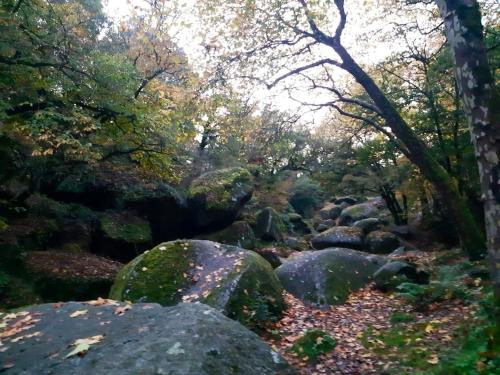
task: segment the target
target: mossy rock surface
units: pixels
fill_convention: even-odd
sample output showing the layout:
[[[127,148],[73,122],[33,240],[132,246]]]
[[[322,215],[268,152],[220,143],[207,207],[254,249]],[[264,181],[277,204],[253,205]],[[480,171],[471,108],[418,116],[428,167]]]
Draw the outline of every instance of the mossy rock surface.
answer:
[[[397,236],[392,233],[383,231],[374,231],[369,233],[366,237],[366,251],[377,254],[388,254],[395,250],[400,246],[400,242]]]
[[[265,241],[281,241],[284,239],[286,232],[286,227],[284,222],[280,214],[270,207],[267,207],[259,212],[257,215],[255,232],[257,237]]]
[[[240,247],[245,249],[252,250],[256,247],[256,239],[255,234],[253,230],[249,224],[245,221],[237,221],[232,224],[228,227],[224,229],[214,233],[199,236],[198,238]]]
[[[364,235],[362,230],[358,228],[352,227],[341,226],[339,227],[334,227],[326,230],[315,236],[311,241],[312,246],[316,249],[319,250],[331,247],[339,247],[355,249],[361,249],[363,246],[363,239]]]
[[[284,306],[282,287],[268,262],[257,254],[237,247],[201,240],[180,240],[161,244],[136,258],[123,269],[117,277],[110,294],[113,299],[147,302],[155,302],[165,305],[173,305],[179,302],[202,302],[214,307],[228,316],[248,326],[254,327],[264,321],[275,319],[280,316]]]
[[[387,261],[384,257],[368,254],[354,250],[339,248],[332,248],[310,252],[305,252],[287,261],[275,271],[286,290],[296,297],[309,304],[319,306],[340,304],[345,302],[350,293],[362,287],[372,280],[373,274]]]
[[[74,302],[31,306],[14,314],[0,316],[0,323],[5,325],[8,330],[14,326],[33,326],[26,334],[38,332],[34,337],[13,341],[14,335],[3,339],[2,365],[13,362],[13,367],[5,366],[2,373],[7,375],[22,374],[85,375],[156,375],[160,374],[179,375],[223,375],[228,374],[251,375],[288,375],[296,373],[282,357],[251,331],[207,305],[182,303],[172,307],[163,307],[157,304],[129,304],[110,301],[104,304],[97,305]],[[85,355],[69,355],[75,348],[74,341],[96,336],[96,340]]]
[[[344,209],[341,213],[338,219],[338,224],[342,226],[351,225],[355,222],[364,219],[373,217],[377,217],[379,213],[378,207],[373,203],[363,203],[350,206]]]
[[[383,224],[381,220],[377,218],[366,218],[368,219],[364,219],[354,222],[352,226],[358,228],[362,229],[365,234],[367,234],[373,231],[380,230],[383,226]]]
[[[329,219],[333,219],[333,220],[337,219],[340,215],[342,211],[342,207],[338,205],[331,203],[325,206],[318,212],[321,218],[325,220]]]
[[[111,212],[111,211],[103,214],[100,218],[100,227],[105,236],[110,239],[118,240],[130,243],[148,243],[152,240],[150,227],[148,222],[127,212]]]
[[[312,361],[316,360],[318,356],[325,354],[333,350],[337,344],[336,340],[323,330],[313,329],[304,333],[293,345],[289,350],[305,360]]]
[[[244,205],[251,198],[253,190],[253,177],[246,169],[240,168],[229,168],[203,174],[192,182],[188,189],[187,196],[189,206],[193,213],[194,217],[194,224],[202,228],[227,225],[235,218],[239,211]]]

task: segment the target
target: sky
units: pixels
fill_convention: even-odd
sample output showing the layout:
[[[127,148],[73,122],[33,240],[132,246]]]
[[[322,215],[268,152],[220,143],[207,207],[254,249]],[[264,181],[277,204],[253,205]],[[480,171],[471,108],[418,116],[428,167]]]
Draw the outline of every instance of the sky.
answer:
[[[343,43],[348,49],[358,62],[372,63],[380,61],[402,46],[397,40],[391,44],[376,38],[392,26],[391,22],[397,22],[400,15],[395,14],[388,16],[381,7],[374,6],[381,0],[372,0],[370,10],[375,16],[378,12],[384,15],[378,22],[366,23],[364,15],[367,5],[365,0],[348,0],[346,4],[348,16],[348,22],[343,35]],[[180,28],[176,34],[176,43],[184,50],[195,69],[202,70],[203,66],[196,66],[197,62],[204,61],[204,50],[201,37],[197,36],[197,33],[187,28]],[[264,86],[253,88],[253,99],[260,103],[262,108],[266,103],[271,103],[277,108],[294,112],[298,110],[299,104],[293,100],[279,87],[268,91]],[[130,6],[140,4],[141,0],[105,0],[105,8],[108,15],[116,20],[126,17],[130,12]],[[196,5],[196,0],[181,0],[184,5],[181,9],[183,18],[189,23],[197,24],[193,10]],[[304,102],[325,102],[332,98],[325,97],[319,97],[316,93],[305,90],[293,94],[296,98]],[[305,111],[303,120],[314,125],[321,123],[328,115],[328,111],[324,110],[319,112]],[[345,73],[339,71],[336,80],[342,80]],[[326,55],[331,52],[324,47]]]

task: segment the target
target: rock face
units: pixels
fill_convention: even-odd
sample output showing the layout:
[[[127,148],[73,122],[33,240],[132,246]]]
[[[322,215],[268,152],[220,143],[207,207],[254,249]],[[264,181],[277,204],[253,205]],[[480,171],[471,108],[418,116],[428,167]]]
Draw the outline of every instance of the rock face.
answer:
[[[386,262],[385,258],[348,249],[332,248],[318,251],[303,253],[286,262],[275,271],[286,290],[303,301],[315,305],[334,305],[343,303],[351,292],[360,288],[370,281],[374,272],[380,268]]]
[[[345,208],[340,215],[338,220],[338,224],[342,226],[347,225],[351,225],[355,222],[364,219],[378,216],[379,210],[375,204],[369,203],[361,203],[363,204],[358,204]]]
[[[60,251],[36,251],[25,254],[25,265],[26,271],[32,281],[36,292],[47,302],[74,299],[85,300],[107,295],[117,274],[124,265],[92,254],[80,253],[71,253]]]
[[[253,230],[250,226],[246,221],[236,221],[228,227],[220,231],[206,235],[199,236],[200,239],[204,239],[225,244],[231,245],[250,250],[254,249],[256,245],[256,238]]]
[[[383,291],[393,290],[402,283],[406,282],[419,283],[419,284],[428,283],[429,275],[426,271],[419,270],[414,266],[408,263],[400,261],[393,261],[387,263],[378,270],[374,275],[374,280],[377,287]]]
[[[353,205],[357,203],[358,201],[356,198],[347,196],[345,197],[340,197],[335,199],[334,202],[337,205],[345,204],[349,205]]]
[[[155,302],[164,305],[173,305],[181,301],[193,302],[198,301],[214,307],[228,316],[248,326],[258,325],[263,321],[279,317],[284,307],[281,285],[268,262],[256,253],[232,246],[224,245],[209,241],[195,240],[186,240],[164,243],[141,255],[128,264],[118,275],[110,293],[111,298],[119,300],[129,300],[135,302]]]
[[[319,250],[331,247],[341,247],[355,249],[361,249],[363,245],[363,231],[359,228],[340,226],[342,227],[333,227],[315,236],[311,241],[313,248]]]
[[[378,218],[366,218],[368,219],[364,219],[354,222],[352,226],[355,227],[362,229],[365,234],[367,234],[373,231],[379,230],[382,228],[383,224]]]
[[[33,306],[23,312],[2,316],[0,322],[5,324],[8,329],[16,324],[26,327],[33,324],[30,328],[3,339],[6,346],[0,357],[0,365],[5,374],[30,374],[79,375],[96,374],[116,375],[155,374],[187,375],[240,374],[244,375],[263,374],[270,375],[295,373],[284,360],[256,335],[239,324],[227,318],[211,307],[201,304],[180,304],[174,307],[162,307],[157,304],[140,304],[128,305],[109,302],[98,306],[82,303],[49,304]],[[68,355],[76,349],[75,341],[85,339],[91,342],[85,355]],[[22,340],[14,341],[23,335]]]
[[[146,249],[152,245],[152,235],[150,226],[148,221],[135,216],[128,212],[121,212],[107,211],[100,217],[99,224],[100,229],[99,234],[99,238],[96,242],[94,251],[126,263]]]
[[[190,209],[193,213],[196,227],[207,229],[219,229],[230,224],[235,218],[240,210],[251,197],[253,190],[253,177],[246,169],[240,168],[229,168],[203,174],[192,182],[188,190],[188,202]]]
[[[400,245],[399,240],[397,236],[391,233],[382,231],[373,231],[367,235],[365,242],[367,251],[372,253],[379,254],[388,254],[397,249]]]
[[[257,237],[265,241],[282,241],[286,232],[286,228],[284,223],[280,215],[271,207],[267,207],[258,213],[256,219],[256,225],[255,232]]]

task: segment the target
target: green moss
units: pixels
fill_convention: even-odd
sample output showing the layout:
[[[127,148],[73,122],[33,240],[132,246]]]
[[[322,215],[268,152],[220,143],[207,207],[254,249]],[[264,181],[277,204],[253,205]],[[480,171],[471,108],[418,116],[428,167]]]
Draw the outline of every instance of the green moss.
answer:
[[[327,353],[331,351],[335,348],[337,344],[335,339],[331,337],[328,333],[320,330],[315,329],[308,331],[299,338],[289,350],[290,351],[296,354],[303,359],[314,361],[319,355]]]
[[[114,213],[105,213],[100,219],[101,230],[110,238],[122,240],[131,243],[147,243],[152,241],[152,236],[150,227],[148,222],[142,219],[129,215],[122,215]]]
[[[390,318],[390,322],[394,324],[411,322],[415,320],[415,316],[412,314],[404,312],[398,311],[396,311],[392,313]]]
[[[251,174],[246,169],[240,168],[231,168],[207,173],[196,179],[191,185],[188,191],[188,198],[193,199],[202,199],[205,203],[205,207],[209,209],[222,210],[230,209],[233,204],[233,196],[246,195],[252,190],[253,178]]]
[[[110,294],[110,298],[118,300],[129,300],[135,302],[155,302],[165,306],[174,305],[182,300],[181,290],[191,284],[192,282],[188,274],[189,264],[193,255],[193,251],[190,244],[179,241],[161,244],[150,251],[139,256],[130,263],[119,273],[111,290]]]
[[[230,226],[220,231],[207,235],[201,237],[201,238],[221,243],[226,244],[237,246],[246,249],[254,249],[256,244],[256,240],[255,235],[252,229],[248,223],[244,221],[237,221]]]
[[[0,233],[4,231],[8,228],[8,226],[7,222],[4,218],[0,217]]]

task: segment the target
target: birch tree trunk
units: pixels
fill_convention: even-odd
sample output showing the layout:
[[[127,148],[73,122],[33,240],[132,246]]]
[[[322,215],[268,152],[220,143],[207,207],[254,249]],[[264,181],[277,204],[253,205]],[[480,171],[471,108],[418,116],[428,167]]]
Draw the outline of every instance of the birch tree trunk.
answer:
[[[435,0],[439,8],[444,21],[447,38],[452,52],[455,68],[455,75],[464,109],[466,113],[480,173],[481,191],[484,207],[488,249],[495,295],[500,300],[500,277],[499,273],[500,263],[500,96],[488,63],[483,34],[479,4],[476,0]]]

